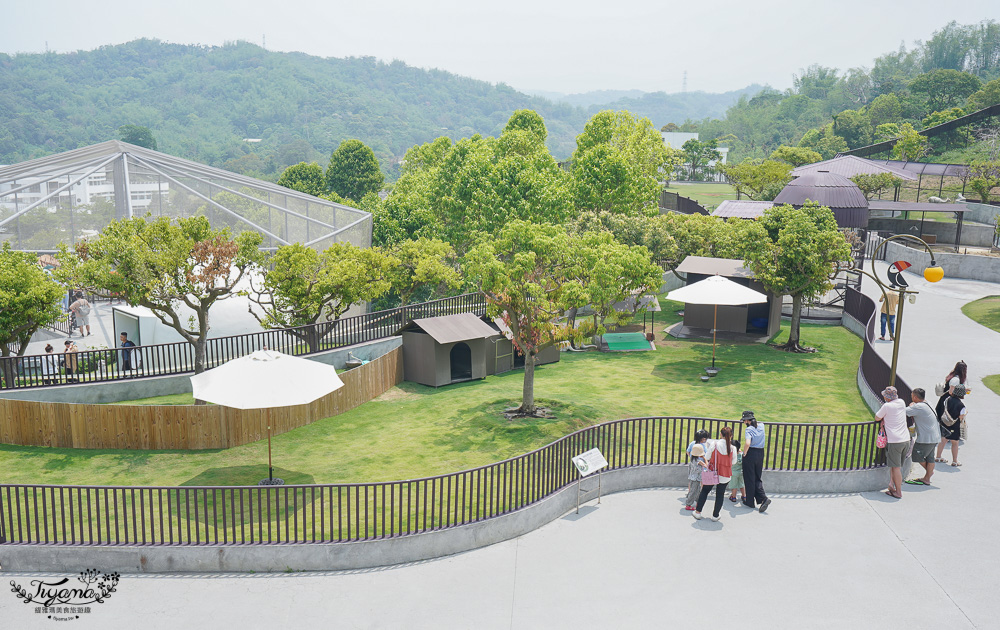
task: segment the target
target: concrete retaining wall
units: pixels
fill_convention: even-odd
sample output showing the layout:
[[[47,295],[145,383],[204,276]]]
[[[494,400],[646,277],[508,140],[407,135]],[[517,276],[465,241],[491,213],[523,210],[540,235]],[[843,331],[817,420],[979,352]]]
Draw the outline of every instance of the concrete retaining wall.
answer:
[[[966,206],[968,210],[965,214],[966,220],[969,220],[987,225],[993,225],[996,218],[1000,213],[1000,206],[996,206],[987,204],[971,203],[967,203]]]
[[[51,545],[0,545],[0,564],[6,571],[75,572],[90,568],[127,573],[204,572],[277,572],[289,570],[353,570],[427,560],[483,547],[524,535],[576,509],[578,487],[574,484],[537,503],[512,513],[485,521],[444,530],[376,541],[322,544],[159,546],[102,547]],[[763,479],[770,494],[802,494],[874,491],[885,487],[888,479],[887,468],[842,472],[811,472],[765,471]],[[669,487],[680,488],[686,485],[687,465],[657,465],[617,470],[604,473],[601,482],[605,495],[628,490]],[[597,477],[583,479],[583,502],[594,502],[597,498]]]
[[[935,252],[935,260],[944,269],[945,281],[950,277],[985,281],[989,282],[1000,283],[1000,257],[985,256],[939,252]],[[930,256],[921,249],[911,248],[897,242],[890,242],[885,245],[887,261],[905,260],[914,266],[907,270],[921,275],[930,262]]]
[[[14,390],[0,390],[0,398],[44,402],[57,402],[91,404],[103,404],[166,395],[188,393],[192,391],[190,380],[191,373],[186,374],[105,382],[30,388]],[[401,337],[392,337],[339,348],[303,357],[343,369],[349,352],[359,359],[372,360],[402,345]]]

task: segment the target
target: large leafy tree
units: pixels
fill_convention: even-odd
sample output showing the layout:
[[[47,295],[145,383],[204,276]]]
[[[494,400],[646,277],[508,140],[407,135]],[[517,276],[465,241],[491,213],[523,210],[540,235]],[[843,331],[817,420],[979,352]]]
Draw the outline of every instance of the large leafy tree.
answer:
[[[802,209],[785,204],[769,208],[759,220],[747,223],[749,228],[744,236],[745,264],[768,291],[778,296],[791,295],[793,302],[789,339],[781,348],[795,352],[811,352],[816,350],[800,345],[801,308],[806,299],[821,295],[832,287],[831,277],[838,265],[851,261],[851,249],[829,208],[809,201]]]
[[[584,211],[609,211],[632,215],[657,212],[658,197],[661,190],[660,180],[672,154],[666,147],[661,136],[648,118],[638,118],[628,111],[616,111],[605,110],[593,116],[577,139],[577,148],[572,157],[573,194],[577,209]]]
[[[593,315],[592,323],[585,332],[602,336],[606,331],[606,324],[621,325],[627,324],[635,316],[635,312],[620,312],[615,309],[616,304],[651,291],[657,290],[662,281],[662,269],[652,261],[648,250],[642,246],[631,246],[618,242],[608,231],[597,231],[580,234],[574,247],[576,279],[582,289],[579,300],[591,308]],[[574,327],[575,321],[570,320],[570,328]],[[638,306],[638,299],[633,303]]]
[[[157,151],[157,143],[151,130],[147,127],[129,124],[118,127],[117,134],[120,141]]]
[[[493,238],[484,239],[469,251],[465,259],[464,269],[466,276],[474,281],[486,297],[489,315],[502,318],[510,329],[513,343],[526,359],[521,404],[516,411],[520,414],[530,416],[537,413],[534,392],[535,359],[539,351],[570,335],[568,330],[556,323],[570,305],[579,302],[583,287],[573,279],[575,261],[570,237],[563,227],[515,219],[503,226]]]
[[[824,158],[817,152],[807,148],[782,145],[773,151],[770,156],[771,160],[784,162],[794,167],[796,167],[821,161]]]
[[[428,300],[438,291],[446,291],[458,289],[463,281],[458,270],[454,249],[447,243],[438,239],[421,238],[399,242],[389,250],[393,264],[387,274],[392,290],[398,298],[400,307],[409,304],[416,295]]]
[[[322,168],[316,163],[301,162],[297,164],[287,167],[278,180],[277,184],[309,195],[320,196],[327,192],[327,187]]]
[[[981,89],[970,95],[967,101],[967,108],[969,112],[1000,104],[1000,77],[983,85]]]
[[[359,202],[367,193],[377,193],[383,188],[384,176],[380,169],[379,164],[372,149],[359,140],[351,139],[342,142],[332,154],[325,176],[327,189],[343,198]]]
[[[270,260],[270,269],[266,273],[261,287],[252,286],[251,299],[262,312],[250,308],[250,313],[266,328],[285,329],[308,345],[310,352],[320,351],[323,340],[334,331],[341,316],[354,304],[373,300],[388,291],[391,285],[388,276],[398,262],[375,248],[360,248],[348,243],[335,243],[321,253],[298,242],[278,249]]]
[[[918,76],[910,82],[908,89],[926,102],[926,107],[929,112],[939,111],[962,106],[970,96],[982,89],[982,81],[976,76],[954,69],[937,69]]]
[[[730,165],[720,164],[719,169],[725,176],[728,182],[736,189],[738,196],[744,195],[751,200],[773,200],[777,195],[792,179],[791,172],[792,168],[790,164],[773,160],[757,160],[747,159],[739,164]]]
[[[63,246],[58,258],[64,264],[60,272],[75,286],[95,292],[108,292],[120,295],[131,305],[146,307],[164,324],[177,331],[194,349],[194,369],[197,374],[206,370],[206,343],[210,331],[209,312],[216,302],[232,297],[241,281],[263,262],[260,234],[250,230],[233,237],[228,228],[214,229],[205,216],[175,219],[136,217],[112,222],[96,237],[78,242],[74,253]]]
[[[514,112],[515,123],[507,126],[499,138],[486,138],[476,135],[459,141],[441,158],[432,175],[433,181],[427,195],[440,236],[453,245],[460,255],[469,250],[476,233],[495,234],[510,221],[521,220],[540,222],[562,223],[571,215],[572,203],[568,175],[559,167],[545,145],[545,137],[534,120],[536,113]]]
[[[864,194],[866,199],[870,200],[876,196],[888,191],[898,189],[902,186],[903,180],[897,176],[890,173],[875,173],[873,174],[862,174],[856,175],[850,178],[861,190]]]
[[[29,253],[15,251],[5,242],[0,250],[0,375],[8,387],[12,385],[15,372],[12,361],[6,359],[13,354],[20,356],[24,354],[31,336],[42,326],[56,321],[63,315],[59,304],[64,290],[39,267],[36,257]]]
[[[690,177],[695,178],[699,170],[713,160],[717,161],[721,159],[721,154],[718,150],[718,142],[715,138],[704,142],[694,139],[685,142],[682,146],[682,150],[685,154],[690,171]]]
[[[899,137],[891,152],[893,159],[901,160],[905,162],[917,160],[928,153],[928,139],[915,130],[910,123],[904,123],[899,126]]]

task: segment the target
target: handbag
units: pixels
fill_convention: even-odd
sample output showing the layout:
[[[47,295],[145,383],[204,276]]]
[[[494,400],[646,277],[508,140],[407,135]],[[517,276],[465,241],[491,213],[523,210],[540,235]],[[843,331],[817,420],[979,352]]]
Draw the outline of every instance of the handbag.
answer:
[[[884,427],[879,429],[878,435],[876,441],[876,447],[881,449],[882,448],[886,448],[887,444],[887,436],[885,432]]]
[[[939,419],[944,426],[951,427],[954,425],[957,420],[956,418],[952,417],[948,410],[947,400],[944,406],[943,411]]]
[[[713,486],[720,483],[718,473],[716,467],[716,459],[718,455],[718,450],[715,450],[708,469],[702,472],[702,484],[705,486]]]
[[[934,387],[935,395],[940,396],[944,395],[946,388],[944,383],[937,383]]]
[[[960,439],[966,442],[967,438],[967,424],[965,418],[961,418],[960,423]]]

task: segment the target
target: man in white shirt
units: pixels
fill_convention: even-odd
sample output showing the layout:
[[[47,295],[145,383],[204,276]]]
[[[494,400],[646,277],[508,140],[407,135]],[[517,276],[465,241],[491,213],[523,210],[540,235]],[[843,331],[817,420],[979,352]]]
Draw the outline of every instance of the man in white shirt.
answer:
[[[890,480],[889,487],[885,494],[898,499],[902,497],[901,491],[902,481],[901,467],[909,449],[910,436],[906,424],[906,405],[899,397],[895,387],[889,386],[882,391],[882,397],[886,401],[875,415],[881,421],[887,437],[886,457],[887,465],[890,469]]]

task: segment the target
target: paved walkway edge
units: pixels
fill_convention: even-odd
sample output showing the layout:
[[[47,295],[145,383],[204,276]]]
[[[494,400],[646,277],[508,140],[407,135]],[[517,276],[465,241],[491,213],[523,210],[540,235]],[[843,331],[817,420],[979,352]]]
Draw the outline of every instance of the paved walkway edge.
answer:
[[[370,541],[335,543],[168,546],[0,545],[0,566],[7,571],[34,572],[76,572],[97,566],[122,573],[214,572],[272,572],[310,570],[356,570],[423,561],[481,548],[521,536],[537,529],[576,509],[578,489],[575,483],[540,501],[510,514],[467,525],[425,533]],[[856,493],[884,488],[888,480],[885,467],[858,471],[765,471],[764,480],[769,494],[802,494]],[[605,495],[632,490],[686,486],[687,465],[654,465],[609,471],[601,474],[601,491]],[[597,501],[598,478],[592,476],[582,480],[581,502]]]

